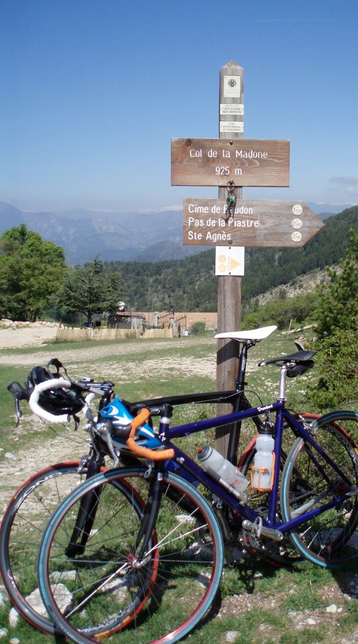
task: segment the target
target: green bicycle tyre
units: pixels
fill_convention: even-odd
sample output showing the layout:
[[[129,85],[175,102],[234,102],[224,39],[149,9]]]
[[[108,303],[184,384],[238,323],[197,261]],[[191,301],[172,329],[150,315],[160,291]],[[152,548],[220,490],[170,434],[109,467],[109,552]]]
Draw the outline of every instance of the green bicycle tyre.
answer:
[[[144,468],[124,468],[100,474],[89,480],[78,490],[68,496],[52,517],[44,534],[39,555],[39,580],[42,597],[47,609],[64,634],[79,644],[93,642],[124,643],[175,642],[190,632],[211,607],[220,582],[223,563],[222,537],[218,523],[209,505],[195,487],[174,474],[163,473],[161,502],[155,528],[156,542],[137,558],[136,542],[142,521],[127,503],[127,511],[112,517],[113,507],[112,482],[126,482],[145,500],[149,487]],[[68,561],[63,552],[63,534],[67,534],[67,521],[71,527],[79,503],[84,494],[101,488],[101,498],[96,519],[96,531],[88,541],[85,556]],[[61,580],[71,594],[70,602],[65,607],[58,586]],[[71,573],[65,582],[66,573]],[[54,571],[58,582],[54,582]]]
[[[313,429],[313,437],[320,447],[324,449],[335,464],[339,467],[342,474],[337,473],[332,465],[327,462],[321,454],[302,438],[298,438],[288,456],[283,474],[281,500],[281,509],[284,522],[298,517],[305,512],[311,512],[351,492],[337,505],[333,505],[324,512],[310,517],[290,533],[293,543],[304,556],[312,562],[328,568],[338,567],[358,557],[358,503],[357,499],[358,487],[358,455],[355,443],[351,436],[357,436],[358,420],[358,413],[346,411],[328,414],[317,421]]]
[[[70,492],[78,488],[86,479],[86,472],[78,473],[79,462],[54,464],[32,475],[16,492],[7,507],[2,520],[0,534],[0,566],[3,582],[10,599],[19,614],[38,630],[49,635],[59,635],[59,630],[50,618],[43,604],[38,590],[37,571],[37,558],[39,546],[46,526],[56,508]],[[114,482],[118,508],[128,495],[128,485],[123,481]],[[136,514],[141,515],[143,502],[131,492],[131,500]]]

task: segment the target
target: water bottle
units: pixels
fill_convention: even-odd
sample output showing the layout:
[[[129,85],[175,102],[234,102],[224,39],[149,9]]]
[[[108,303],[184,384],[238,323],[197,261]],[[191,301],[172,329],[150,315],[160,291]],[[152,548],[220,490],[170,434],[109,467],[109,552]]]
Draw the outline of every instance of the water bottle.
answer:
[[[260,434],[256,441],[256,452],[254,458],[254,464],[251,471],[251,488],[261,491],[268,491],[272,489],[274,461],[274,455],[273,451],[274,447],[274,440],[271,434]]]
[[[248,479],[231,463],[218,452],[210,446],[199,447],[198,453],[198,457],[205,471],[213,478],[223,484],[230,485],[239,493],[244,491],[249,484]]]

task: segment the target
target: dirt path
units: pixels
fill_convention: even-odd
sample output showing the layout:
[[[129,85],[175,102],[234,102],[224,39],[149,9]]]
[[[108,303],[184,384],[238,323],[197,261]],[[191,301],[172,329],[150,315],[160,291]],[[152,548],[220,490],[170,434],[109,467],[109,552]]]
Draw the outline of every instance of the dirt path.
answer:
[[[56,337],[57,326],[26,325],[20,328],[0,328],[0,365],[4,368],[11,365],[24,367],[24,377],[29,369],[36,364],[46,365],[51,358],[56,357],[68,368],[71,377],[75,378],[85,375],[101,380],[108,378],[108,373],[116,374],[114,379],[117,391],[121,384],[136,381],[140,378],[150,378],[150,374],[160,372],[164,381],[173,375],[173,353],[165,357],[165,350],[173,349],[173,340],[161,340],[160,345],[160,357],[156,357],[155,351],[158,347],[158,341],[149,339],[119,343],[115,348],[111,344],[98,346],[94,341],[92,346],[84,348],[79,342],[72,350],[61,349],[61,345],[45,344]],[[72,430],[68,431],[62,426],[55,430],[53,440],[47,440],[45,446],[40,440],[44,425],[40,419],[26,415],[18,428],[14,430],[14,450],[7,452],[0,461],[0,516],[5,508],[8,500],[21,483],[43,466],[62,461],[76,460],[88,451],[88,437],[81,429],[75,434]],[[194,360],[187,356],[182,356],[175,363],[176,374],[189,377],[202,376],[215,378],[215,350],[212,355]],[[32,438],[31,445],[24,450],[19,451],[15,448],[18,436],[26,432],[27,424],[38,431],[38,440]],[[209,340],[199,338],[189,337],[182,340],[188,346],[193,346]],[[29,352],[21,353],[12,351],[24,347],[37,347],[36,353]],[[146,360],[142,358],[144,347],[150,357]],[[132,360],[127,360],[123,369],[123,360],[129,356]],[[135,358],[137,354],[141,354],[141,360]],[[107,359],[101,366],[101,358]],[[45,345],[42,351],[37,350]]]
[[[25,323],[11,323],[7,321],[0,321],[0,349],[17,348],[36,346],[38,346],[56,338],[58,328],[58,324],[41,322],[35,324]]]

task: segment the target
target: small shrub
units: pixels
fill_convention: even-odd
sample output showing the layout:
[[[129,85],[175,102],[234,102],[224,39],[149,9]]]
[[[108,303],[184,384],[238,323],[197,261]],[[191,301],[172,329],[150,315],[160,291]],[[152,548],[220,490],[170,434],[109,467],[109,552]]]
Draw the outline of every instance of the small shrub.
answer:
[[[206,327],[205,322],[197,322],[193,324],[191,328],[191,333],[194,335],[204,334],[206,330]]]

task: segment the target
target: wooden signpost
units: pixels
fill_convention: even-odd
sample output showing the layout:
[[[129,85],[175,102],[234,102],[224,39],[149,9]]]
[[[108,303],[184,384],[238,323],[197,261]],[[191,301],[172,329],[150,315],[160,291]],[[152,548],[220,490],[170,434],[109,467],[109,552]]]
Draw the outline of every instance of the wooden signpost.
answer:
[[[289,165],[290,143],[284,140],[244,140],[244,70],[232,61],[220,69],[219,124],[219,139],[204,139],[180,138],[172,139],[171,154],[171,177],[172,185],[218,186],[218,199],[184,199],[183,244],[225,247],[239,246],[294,247],[302,246],[324,225],[302,201],[280,201],[242,200],[242,186],[279,187],[289,186]],[[218,276],[218,300],[217,329],[218,333],[240,329],[241,315],[241,277],[225,273]],[[217,355],[217,390],[234,389],[236,380],[238,362],[236,341],[219,340]],[[217,429],[216,446],[221,453],[226,453],[230,427]],[[218,414],[230,413],[231,405],[219,405]]]

